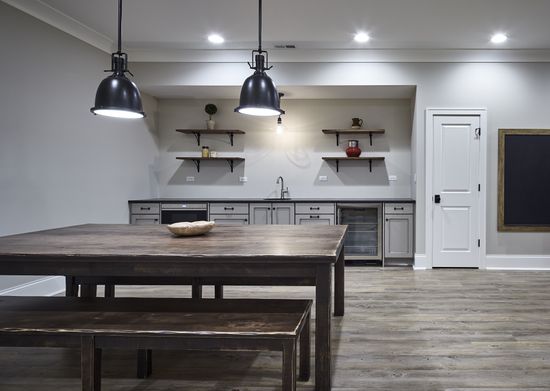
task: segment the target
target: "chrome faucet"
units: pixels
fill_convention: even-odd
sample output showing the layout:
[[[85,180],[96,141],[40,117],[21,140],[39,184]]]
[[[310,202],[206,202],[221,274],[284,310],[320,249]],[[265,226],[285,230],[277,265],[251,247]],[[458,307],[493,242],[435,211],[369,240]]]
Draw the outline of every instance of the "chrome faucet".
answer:
[[[285,193],[287,196],[289,192],[288,190],[288,186],[285,190],[284,185],[284,180],[282,176],[279,176],[277,179],[276,183],[281,185],[280,195],[280,199],[285,199]]]

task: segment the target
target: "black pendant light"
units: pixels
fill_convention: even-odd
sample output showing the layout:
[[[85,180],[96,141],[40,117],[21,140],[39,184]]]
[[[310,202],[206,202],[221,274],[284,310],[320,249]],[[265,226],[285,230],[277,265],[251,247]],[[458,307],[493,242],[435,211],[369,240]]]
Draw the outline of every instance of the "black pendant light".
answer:
[[[279,95],[271,78],[264,72],[272,68],[268,63],[268,53],[262,49],[261,43],[262,21],[262,0],[259,0],[259,49],[252,51],[252,63],[249,63],[250,68],[255,70],[254,74],[245,80],[241,90],[239,107],[235,108],[235,112],[251,115],[260,116],[277,116],[285,113],[280,108],[280,102]]]
[[[134,76],[127,68],[128,59],[127,54],[122,52],[121,47],[122,2],[122,0],[119,0],[118,9],[118,51],[111,54],[111,69],[104,72],[113,72],[113,74],[102,81],[97,89],[94,107],[89,110],[94,114],[120,118],[142,118],[146,116],[143,110],[140,93],[135,83],[128,79],[124,74],[127,72]]]

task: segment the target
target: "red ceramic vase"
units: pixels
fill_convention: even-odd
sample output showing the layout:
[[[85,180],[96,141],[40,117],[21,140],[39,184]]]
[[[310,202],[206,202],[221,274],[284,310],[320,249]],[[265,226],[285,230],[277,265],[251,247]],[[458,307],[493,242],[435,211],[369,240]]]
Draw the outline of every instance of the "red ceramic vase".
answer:
[[[348,140],[348,146],[345,151],[347,156],[350,157],[359,157],[361,153],[361,150],[358,145],[358,141],[356,140]]]

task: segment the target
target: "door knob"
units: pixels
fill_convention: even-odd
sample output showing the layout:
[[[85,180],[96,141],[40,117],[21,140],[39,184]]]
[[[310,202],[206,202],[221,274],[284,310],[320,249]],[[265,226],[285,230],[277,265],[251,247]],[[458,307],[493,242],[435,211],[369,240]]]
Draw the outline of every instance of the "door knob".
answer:
[[[434,201],[437,205],[438,204],[441,202],[441,196],[438,194],[437,193],[434,197]]]

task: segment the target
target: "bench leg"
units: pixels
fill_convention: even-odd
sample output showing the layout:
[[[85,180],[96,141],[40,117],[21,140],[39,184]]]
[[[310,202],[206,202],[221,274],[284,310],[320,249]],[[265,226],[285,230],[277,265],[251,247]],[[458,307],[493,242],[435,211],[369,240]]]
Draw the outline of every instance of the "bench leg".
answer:
[[[90,298],[97,297],[97,285],[95,284],[81,284],[81,297],[86,298]]]
[[[311,352],[310,339],[310,315],[308,317],[299,338],[300,343],[299,348],[299,373],[298,380],[306,382],[310,379],[310,356]]]
[[[194,280],[192,284],[192,298],[194,298],[198,299],[202,298],[202,285],[200,281],[198,280]]]
[[[137,378],[143,379],[147,378],[151,375],[152,371],[152,350],[148,349],[139,349],[137,356]]]
[[[77,297],[78,295],[78,286],[76,283],[76,278],[73,276],[65,276],[66,291],[65,296],[68,297]]]
[[[94,336],[81,337],[81,369],[82,391],[101,391],[101,349],[95,348]]]
[[[221,284],[216,284],[215,287],[215,298],[218,299],[223,299],[223,294],[224,286]]]
[[[115,285],[111,284],[105,284],[105,292],[104,296],[107,298],[111,298],[115,297]]]
[[[296,391],[296,340],[290,340],[283,342],[283,355],[282,382],[282,391]]]

